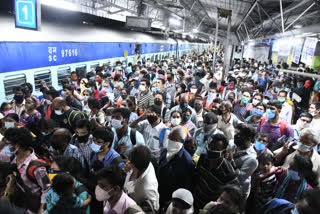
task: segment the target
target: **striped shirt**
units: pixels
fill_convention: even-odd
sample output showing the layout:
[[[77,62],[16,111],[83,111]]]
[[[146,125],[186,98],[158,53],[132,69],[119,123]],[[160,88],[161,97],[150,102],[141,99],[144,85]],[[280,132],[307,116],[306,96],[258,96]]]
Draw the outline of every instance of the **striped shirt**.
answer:
[[[176,94],[176,90],[175,83],[171,84],[168,82],[166,82],[165,87],[165,91],[168,95],[169,93],[172,100],[174,99]]]
[[[149,91],[148,90],[145,94],[139,93],[137,98],[138,102],[138,106],[140,110],[144,110],[148,108],[154,104],[154,98],[151,92]]]
[[[234,104],[233,112],[240,121],[244,122],[246,120],[246,116],[248,105],[250,105],[249,103],[244,105],[239,104],[242,102],[238,101],[240,102]]]

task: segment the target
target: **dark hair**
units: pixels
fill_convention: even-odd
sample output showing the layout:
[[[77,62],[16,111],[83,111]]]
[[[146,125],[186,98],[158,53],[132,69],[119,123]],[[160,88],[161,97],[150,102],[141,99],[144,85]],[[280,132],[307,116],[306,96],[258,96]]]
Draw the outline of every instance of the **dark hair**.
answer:
[[[228,185],[224,187],[222,192],[224,192],[228,194],[231,199],[239,208],[240,212],[242,211],[245,203],[245,197],[244,197],[242,189],[235,185]]]
[[[302,117],[306,117],[312,119],[313,119],[313,117],[310,113],[306,112],[304,112],[300,114],[300,119]]]
[[[56,163],[59,167],[61,172],[64,172],[69,173],[73,176],[78,180],[80,179],[83,172],[83,169],[81,164],[79,160],[78,160],[73,157],[69,157],[61,155],[54,157],[52,162],[56,162]]]
[[[192,116],[192,112],[191,109],[187,108],[185,108],[184,110],[183,108],[182,114],[189,112]]]
[[[244,92],[248,92],[250,95],[250,97],[252,97],[253,91],[251,89],[247,88],[245,88],[244,90],[243,88],[242,94],[244,94]]]
[[[258,155],[257,160],[258,158],[258,162],[264,164],[270,162],[273,164],[275,163],[276,159],[274,155],[266,152],[264,153],[260,153],[262,154]]]
[[[161,107],[156,105],[153,105],[149,107],[148,110],[152,110],[151,111],[156,113],[157,115],[161,115]]]
[[[151,152],[149,148],[143,145],[136,145],[138,146],[134,146],[129,155],[129,159],[132,164],[139,170],[144,170],[148,167],[151,160]]]
[[[308,158],[298,154],[296,154],[293,158],[294,164],[296,168],[297,166],[297,171],[301,173],[305,177],[307,181],[311,186],[316,187],[318,183],[317,180],[317,176],[313,171],[313,164],[310,158]]]
[[[33,90],[33,87],[31,83],[25,83],[20,86],[25,87],[27,87],[30,92],[30,94]]]
[[[256,107],[259,106],[263,106],[265,111],[266,111],[267,107],[268,106],[264,103],[262,102],[258,102],[260,103],[257,103]]]
[[[99,171],[98,172],[96,176],[97,178],[97,180],[103,180],[103,179],[107,180],[109,184],[111,184],[112,187],[117,186],[121,187],[119,188],[122,189],[123,189],[123,184],[124,186],[126,174],[125,173],[120,167],[116,166],[110,166],[104,168]]]
[[[79,119],[81,120],[76,121],[76,127],[74,128],[78,129],[76,128],[81,129],[87,129],[89,133],[90,131],[90,121],[87,119]]]
[[[211,89],[217,89],[217,83],[213,82],[210,82],[209,87]]]
[[[311,104],[314,104],[317,111],[318,110],[320,109],[320,102],[314,102]]]
[[[126,108],[115,108],[114,110],[113,108],[112,114],[120,113],[125,120],[129,120],[129,119],[131,112]]]
[[[11,118],[17,122],[19,122],[19,118],[18,114],[14,113],[10,113],[5,117],[8,118],[8,117]]]
[[[97,86],[94,80],[89,80],[87,84],[86,83],[86,88],[94,87],[95,89],[96,90],[97,90]],[[89,77],[88,79],[90,79]]]
[[[25,89],[24,87],[20,86],[15,86],[13,89],[14,94],[15,93],[19,91],[22,91],[23,93],[24,94],[26,90]]]
[[[182,117],[182,115],[181,111],[177,110],[175,110],[171,112],[170,115],[170,119],[172,117],[174,113],[179,113],[180,117]]]
[[[277,109],[281,109],[282,107],[281,101],[280,103],[278,100],[270,100],[267,105],[273,106],[277,108]]]
[[[216,124],[218,122],[218,118],[216,114],[212,112],[210,112],[206,113],[203,117],[203,120],[206,121],[210,121],[210,124]]]
[[[45,130],[57,128],[58,126],[54,120],[45,118],[41,118],[38,123],[37,125],[40,130]]]
[[[161,81],[163,85],[165,84],[165,80],[163,78],[159,78],[157,79]]]
[[[10,105],[11,105],[11,104],[7,102],[4,102],[1,104],[0,111],[3,112],[3,109],[6,107],[4,106]]]
[[[74,92],[74,87],[68,84],[67,85],[63,85],[63,89],[64,89],[68,90],[72,92],[72,96]]]
[[[75,180],[70,174],[66,173],[60,173],[62,174],[58,174],[53,178],[52,183],[52,189],[59,195],[63,195],[66,191],[71,189],[73,187]]]
[[[53,99],[57,97],[59,97],[59,92],[56,90],[52,88],[53,89],[49,89],[46,93],[47,95],[51,95]]]
[[[13,144],[16,145],[17,145],[24,150],[28,150],[33,144],[33,138],[29,130],[23,127],[20,128],[14,127],[6,130],[5,134],[4,132],[4,137]]]
[[[237,214],[237,212],[232,209],[228,206],[224,204],[219,204],[217,205],[212,207],[205,213],[208,214]]]
[[[229,141],[228,140],[224,134],[214,134],[210,139],[210,140],[209,144],[213,144],[219,141],[222,141],[223,143],[224,148],[226,149],[228,147],[229,143]]]
[[[148,88],[150,87],[150,81],[148,79],[144,78],[139,82],[145,82]]]
[[[297,207],[298,210],[300,214],[305,214],[318,213],[320,209],[320,189],[316,188],[318,189],[308,189],[303,192],[301,197],[299,201],[303,201],[307,202],[304,204],[307,206],[301,206]]]
[[[253,140],[256,134],[256,131],[251,125],[247,124],[242,123],[238,124],[237,128],[240,132],[240,135],[247,139],[251,140],[249,141],[253,141]]]
[[[89,105],[93,107],[93,108],[100,109],[100,104],[99,100],[95,97],[89,97],[88,100],[88,107]]]
[[[113,142],[114,136],[114,134],[110,127],[99,127],[95,129],[93,133],[93,137],[95,137],[95,138],[104,140],[104,142],[110,142],[109,147],[110,149],[111,147]]]
[[[284,90],[280,90],[278,93],[278,94],[283,93],[285,93],[287,97],[288,92]]]
[[[263,94],[261,93],[257,93],[253,95],[253,98],[257,96],[260,96],[263,100]]]
[[[255,137],[256,138],[262,137],[265,138],[266,137],[269,141],[269,136],[270,138],[269,133],[263,132],[258,132]]]

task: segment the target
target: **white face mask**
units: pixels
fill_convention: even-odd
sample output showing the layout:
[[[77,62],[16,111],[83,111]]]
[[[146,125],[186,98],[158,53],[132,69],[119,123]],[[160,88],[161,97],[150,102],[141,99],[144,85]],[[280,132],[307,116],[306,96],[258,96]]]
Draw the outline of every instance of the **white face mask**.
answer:
[[[113,188],[108,191],[106,191],[99,187],[101,186],[97,185],[95,189],[95,195],[97,200],[100,201],[105,201],[109,200],[111,196],[110,197],[109,191],[110,193],[113,189]]]
[[[255,107],[260,101],[255,99],[253,99],[252,102],[252,103]]]
[[[305,123],[300,119],[299,118],[296,124],[298,132],[299,131],[304,130],[302,129],[309,128],[310,127],[310,123]]]
[[[146,89],[146,87],[142,85],[141,84],[139,88],[141,92],[142,91],[145,91]]]
[[[54,110],[55,114],[58,115],[62,115],[63,114],[62,110]]]
[[[5,122],[5,128],[7,129],[15,127],[14,126],[14,122]]]
[[[194,94],[197,92],[197,89],[195,89],[191,88],[190,91],[193,95]]]
[[[303,144],[300,142],[298,142],[297,149],[299,151],[303,153],[310,152],[312,149],[310,146]]]
[[[208,92],[208,97],[210,100],[216,98],[217,94],[218,93]]]
[[[111,123],[112,127],[114,127],[116,129],[120,129],[124,126],[120,123],[123,122],[121,120],[117,120],[113,119]]]
[[[171,124],[174,126],[178,126],[181,122],[181,118],[171,118]]]
[[[61,91],[61,95],[64,99],[65,98],[68,96],[66,91]]]
[[[173,141],[169,139],[168,140],[167,156],[167,159],[168,161],[172,159],[175,155],[176,154],[182,149],[183,145],[183,143],[175,141]]]

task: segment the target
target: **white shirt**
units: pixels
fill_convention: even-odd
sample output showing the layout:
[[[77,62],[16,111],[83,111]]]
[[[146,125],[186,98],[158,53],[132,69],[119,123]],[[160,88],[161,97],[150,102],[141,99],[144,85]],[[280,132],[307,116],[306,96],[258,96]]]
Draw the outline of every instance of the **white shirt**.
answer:
[[[161,148],[159,140],[160,134],[163,129],[168,127],[166,126],[161,122],[156,126],[154,128],[149,124],[148,120],[144,120],[144,121],[139,122],[137,126],[137,130],[142,134],[144,138],[145,144],[151,151],[152,158],[153,158],[159,161],[161,153],[161,149],[163,148],[167,148],[168,144],[168,136],[170,131],[168,130],[167,129],[163,139],[163,147]]]
[[[158,183],[154,168],[151,162],[150,161],[149,165],[145,171],[135,180],[130,181],[130,177],[131,177],[133,171],[128,172],[126,178],[124,186],[124,188],[128,195],[139,204],[140,203],[146,200],[150,200],[152,203],[155,210],[159,210],[159,202]]]
[[[280,119],[287,121],[290,125],[292,122],[292,114],[293,110],[291,105],[289,103],[285,102],[282,105],[281,111],[279,115]]]

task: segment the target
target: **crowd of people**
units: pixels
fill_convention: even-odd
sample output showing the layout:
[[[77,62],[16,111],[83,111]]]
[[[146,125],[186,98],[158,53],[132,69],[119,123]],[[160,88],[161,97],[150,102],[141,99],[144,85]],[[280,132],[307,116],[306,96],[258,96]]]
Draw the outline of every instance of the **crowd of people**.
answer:
[[[319,94],[320,80],[281,72],[272,63],[260,62],[253,59],[239,61],[234,60],[229,70],[224,72],[221,55],[213,62],[213,52],[209,51],[200,55],[165,58],[159,61],[143,60],[134,64],[118,61],[115,66],[97,67],[90,72],[71,72],[70,78],[61,80],[62,90],[58,90],[41,81],[41,100],[33,94],[33,85],[27,83],[13,87],[14,96],[12,101],[2,103],[0,109],[0,195],[0,213],[67,214],[71,213],[102,214],[164,213],[169,214],[227,214],[286,213],[315,214],[320,212],[320,157],[319,153],[320,109]]]

